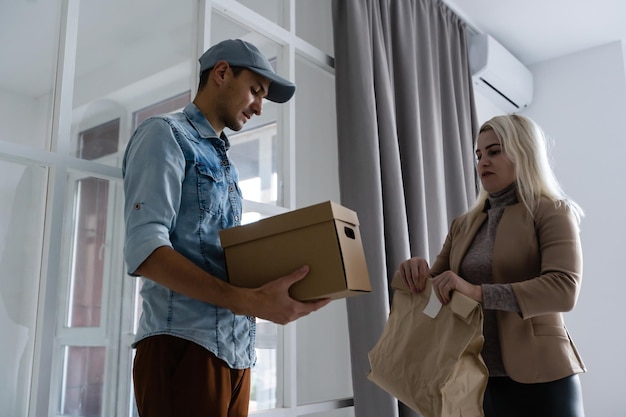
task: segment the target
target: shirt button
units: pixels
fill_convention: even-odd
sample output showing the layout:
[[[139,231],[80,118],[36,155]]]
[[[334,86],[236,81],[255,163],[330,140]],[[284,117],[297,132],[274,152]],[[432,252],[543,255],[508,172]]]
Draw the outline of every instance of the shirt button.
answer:
[[[229,192],[231,192],[232,193],[234,189],[233,186],[229,186]]]
[[[239,216],[236,215],[234,218],[234,219],[237,223],[239,220]]]
[[[222,160],[221,163],[222,166],[226,166],[228,163],[228,161],[226,160]]]

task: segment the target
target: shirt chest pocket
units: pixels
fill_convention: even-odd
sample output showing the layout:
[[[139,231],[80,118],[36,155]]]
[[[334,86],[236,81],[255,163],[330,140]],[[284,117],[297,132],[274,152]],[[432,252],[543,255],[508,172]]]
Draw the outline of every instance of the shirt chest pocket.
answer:
[[[197,182],[197,186],[200,209],[214,215],[222,213],[224,203],[228,195],[227,190],[228,186],[223,172],[220,168],[215,168],[205,164],[197,163],[196,166]]]

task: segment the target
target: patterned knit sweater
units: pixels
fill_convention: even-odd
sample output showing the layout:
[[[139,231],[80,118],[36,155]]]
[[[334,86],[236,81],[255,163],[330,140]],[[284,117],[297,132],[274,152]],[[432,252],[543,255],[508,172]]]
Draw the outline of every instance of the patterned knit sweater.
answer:
[[[487,366],[490,376],[507,376],[502,361],[496,318],[496,310],[520,312],[520,308],[510,284],[493,284],[492,261],[493,249],[497,228],[505,207],[517,203],[516,184],[514,183],[498,193],[490,194],[485,209],[488,217],[476,235],[460,266],[460,276],[471,284],[482,285],[484,318],[483,331],[485,341],[482,351],[482,356]]]

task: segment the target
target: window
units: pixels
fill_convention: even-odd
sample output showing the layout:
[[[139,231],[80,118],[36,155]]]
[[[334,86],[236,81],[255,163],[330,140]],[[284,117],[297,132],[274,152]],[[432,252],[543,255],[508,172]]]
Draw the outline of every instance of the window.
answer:
[[[256,44],[284,77],[296,80],[298,88],[295,99],[286,104],[264,103],[264,113],[246,125],[246,131],[229,133],[233,143],[231,155],[240,170],[244,195],[245,223],[324,199],[338,199],[335,165],[331,24],[329,20],[330,0],[272,0],[261,8],[252,0],[121,1],[94,2],[53,0],[46,2],[17,2],[2,9],[0,32],[15,41],[0,45],[5,61],[0,88],[1,121],[0,168],[3,180],[0,189],[0,271],[6,279],[0,280],[0,329],[7,338],[0,359],[0,371],[5,377],[0,384],[0,407],[11,415],[135,416],[131,385],[132,343],[140,310],[139,281],[126,275],[122,257],[123,232],[121,158],[134,127],[151,114],[179,109],[190,100],[197,85],[197,50],[226,38],[243,38]],[[258,320],[258,365],[254,370],[251,408],[256,416],[351,416],[350,394],[344,307],[338,300],[314,316],[283,327]],[[340,376],[325,384],[317,383],[328,368],[340,370]],[[318,343],[328,335],[334,343]]]
[[[230,155],[239,170],[240,188],[245,199],[261,203],[276,205],[282,200],[279,196],[277,164],[276,121],[266,125],[257,127],[229,136],[231,143]]]
[[[44,219],[46,195],[46,183],[48,179],[48,168],[16,161],[11,162],[0,157],[0,192],[2,196],[0,201],[0,330],[2,337],[0,348],[0,402],[2,413],[11,416],[26,416],[29,408],[29,392],[34,359],[37,308],[40,294],[38,282],[42,266],[40,255],[44,246]]]
[[[69,172],[67,184],[68,210],[66,218],[67,228],[63,248],[62,275],[68,277],[64,293],[62,310],[64,319],[58,326],[57,339],[60,366],[57,379],[59,394],[58,413],[62,415],[78,415],[88,417],[98,417],[106,415],[107,372],[111,373],[117,358],[112,348],[117,341],[116,337],[106,337],[113,325],[107,318],[117,313],[107,309],[109,297],[116,287],[109,278],[120,272],[115,266],[115,259],[111,252],[111,240],[116,220],[112,217],[116,206],[115,191],[119,186],[109,179],[96,177],[83,172]],[[102,159],[117,152],[118,146],[120,119],[115,119],[79,133],[77,156],[90,160]]]

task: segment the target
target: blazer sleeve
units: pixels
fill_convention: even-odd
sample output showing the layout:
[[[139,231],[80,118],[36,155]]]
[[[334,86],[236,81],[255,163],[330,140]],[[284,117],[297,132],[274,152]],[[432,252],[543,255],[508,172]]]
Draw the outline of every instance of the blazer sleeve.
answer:
[[[535,218],[535,229],[540,256],[540,275],[527,280],[511,284],[520,306],[523,319],[545,314],[570,311],[574,308],[579,294],[582,277],[582,252],[577,219],[571,209],[563,203],[557,205],[553,202],[545,200],[541,202]]]

